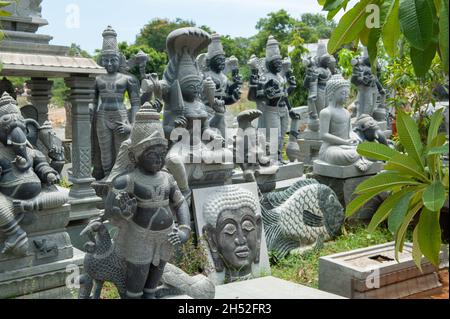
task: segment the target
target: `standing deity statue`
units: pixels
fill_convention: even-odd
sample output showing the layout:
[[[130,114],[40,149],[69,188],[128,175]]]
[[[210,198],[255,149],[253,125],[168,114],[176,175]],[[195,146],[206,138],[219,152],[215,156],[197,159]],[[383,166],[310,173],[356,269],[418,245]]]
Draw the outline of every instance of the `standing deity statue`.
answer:
[[[358,89],[358,98],[357,117],[359,118],[361,115],[366,114],[372,116],[378,121],[386,121],[386,111],[384,103],[386,94],[378,78],[379,76],[373,74],[370,60],[366,53],[363,58],[357,58],[352,61],[353,71],[351,81]],[[377,65],[378,73],[381,69],[381,66]]]
[[[225,116],[226,110],[225,106],[234,104],[240,99],[242,82],[242,78],[239,73],[239,61],[234,57],[226,58],[221,41],[221,37],[217,34],[213,34],[211,43],[208,47],[208,52],[198,56],[197,61],[203,71],[203,79],[214,88],[214,94],[208,94],[210,90],[205,91],[202,98],[210,118],[210,126],[219,130],[224,138],[226,129]],[[228,73],[231,73],[231,79],[228,78]]]
[[[175,246],[185,243],[189,238],[191,230],[189,208],[173,176],[162,170],[164,166],[168,143],[161,131],[155,130],[151,135],[131,146],[129,155],[135,165],[131,172],[118,176],[113,182],[105,202],[105,217],[119,223],[119,233],[115,243],[115,252],[126,264],[126,273],[125,282],[126,298],[137,299],[143,298],[154,299],[167,262],[172,258]],[[178,221],[178,227],[174,223]]]
[[[325,93],[327,83],[335,72],[336,61],[334,57],[326,53],[319,53],[323,51],[318,49],[318,56],[314,59],[307,60],[307,69],[304,81],[304,86],[309,92],[308,98],[309,118],[308,126],[309,130],[317,132],[319,128],[319,120],[318,120],[320,112],[327,106],[326,94]]]
[[[323,143],[319,153],[319,160],[332,165],[339,166],[349,166],[353,165],[362,172],[367,171],[371,166],[372,162],[365,159],[360,156],[357,151],[358,140],[352,131],[351,118],[350,113],[343,107],[349,96],[350,88],[350,83],[344,79],[341,75],[335,75],[328,81],[326,91],[329,104],[320,114],[320,133]]]
[[[101,179],[109,175],[113,166],[121,145],[129,136],[131,129],[131,125],[140,106],[139,85],[137,80],[134,76],[125,73],[124,68],[126,64],[125,57],[119,52],[117,41],[117,33],[109,26],[103,33],[103,46],[98,64],[106,68],[107,74],[96,77],[92,130],[92,139],[94,172],[93,174],[96,179]],[[125,93],[127,93],[131,104],[131,108],[130,115],[124,103]]]
[[[68,201],[67,193],[58,192],[53,185],[59,181],[59,173],[51,167],[42,153],[32,148],[27,136],[27,122],[21,114],[15,100],[5,92],[0,99],[0,236],[5,238],[3,244],[0,239],[0,254],[10,253],[18,256],[25,255],[29,249],[28,237],[25,231],[21,228],[20,223],[25,214],[60,207]]]
[[[282,59],[278,41],[271,35],[267,41],[266,56],[263,62],[259,59],[253,56],[249,62],[252,74],[251,76],[248,96],[249,100],[257,102],[257,107],[263,114],[259,121],[258,127],[266,130],[266,139],[268,143],[278,142],[278,149],[277,160],[282,163],[282,151],[284,144],[284,136],[289,130],[289,117],[296,118],[299,116],[293,111],[288,99],[296,87],[296,80],[292,73],[291,64],[289,59]],[[271,141],[270,130],[277,129],[277,141]]]

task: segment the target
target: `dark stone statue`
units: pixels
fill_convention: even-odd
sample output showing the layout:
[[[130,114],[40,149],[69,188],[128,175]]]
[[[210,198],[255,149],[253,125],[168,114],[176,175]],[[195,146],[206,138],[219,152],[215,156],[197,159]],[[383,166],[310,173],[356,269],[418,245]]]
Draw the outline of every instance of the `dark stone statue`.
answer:
[[[25,254],[29,247],[27,234],[22,229],[19,224],[27,213],[60,207],[68,201],[67,194],[59,192],[52,185],[59,181],[59,173],[49,165],[44,155],[37,150],[30,147],[30,143],[27,137],[27,122],[22,116],[15,100],[5,92],[0,99],[0,232],[7,237],[1,249],[2,254],[9,253],[20,256]]]
[[[206,224],[203,229],[203,233],[208,243],[217,272],[225,272],[225,282],[231,282],[251,278],[252,274],[252,264],[259,264],[261,242],[262,226],[262,221],[257,209],[259,202],[252,193],[236,186],[225,186],[220,190],[211,194],[205,203],[203,209],[203,214]]]
[[[276,159],[282,163],[282,151],[284,144],[284,136],[289,130],[289,117],[296,119],[298,115],[293,111],[288,98],[294,91],[296,87],[296,80],[292,73],[291,64],[288,59],[282,59],[278,42],[270,35],[267,43],[266,56],[263,61],[253,56],[249,62],[250,67],[252,72],[248,97],[250,101],[256,101],[257,107],[263,114],[259,121],[259,128],[266,129],[266,141],[271,144],[270,135],[270,129],[276,129],[278,132],[277,140],[278,146],[278,155]]]
[[[109,26],[103,33],[103,48],[99,60],[99,65],[104,66],[109,74],[101,75],[96,78],[96,94],[94,102],[92,133],[93,156],[94,172],[93,174],[96,179],[101,179],[109,175],[113,167],[121,145],[129,136],[131,129],[131,125],[140,106],[139,85],[138,81],[134,76],[125,73],[126,65],[126,61],[124,56],[119,51],[117,43],[117,33]],[[128,93],[131,104],[131,112],[129,114],[124,103],[125,93]]]

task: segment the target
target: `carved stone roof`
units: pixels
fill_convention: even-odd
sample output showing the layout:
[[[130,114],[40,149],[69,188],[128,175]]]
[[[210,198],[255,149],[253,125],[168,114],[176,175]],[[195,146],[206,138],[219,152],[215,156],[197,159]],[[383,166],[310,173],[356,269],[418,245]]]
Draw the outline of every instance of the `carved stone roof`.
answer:
[[[99,66],[94,60],[86,58],[65,56],[38,54],[29,54],[10,52],[0,52],[0,61],[2,65],[0,69],[0,74],[10,76],[24,76],[47,77],[63,77],[70,76],[70,74],[87,74],[96,75],[106,73],[105,69]]]

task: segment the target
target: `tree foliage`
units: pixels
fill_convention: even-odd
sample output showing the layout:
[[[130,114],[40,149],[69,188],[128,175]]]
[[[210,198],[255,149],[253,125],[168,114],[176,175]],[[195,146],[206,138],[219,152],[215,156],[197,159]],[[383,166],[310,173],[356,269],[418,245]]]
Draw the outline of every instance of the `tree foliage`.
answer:
[[[448,28],[449,0],[360,0],[346,12],[339,22],[328,43],[328,49],[330,53],[336,52],[342,45],[352,42],[360,42],[367,47],[371,61],[376,61],[379,45],[383,44],[389,56],[394,57],[398,54],[400,40],[404,38],[411,47],[409,54],[416,75],[420,77],[425,76],[430,67],[435,56],[438,55],[442,62],[446,74],[448,74]],[[349,0],[318,0],[319,4],[323,6],[323,10],[328,11],[328,19],[333,18],[340,10],[346,10]]]

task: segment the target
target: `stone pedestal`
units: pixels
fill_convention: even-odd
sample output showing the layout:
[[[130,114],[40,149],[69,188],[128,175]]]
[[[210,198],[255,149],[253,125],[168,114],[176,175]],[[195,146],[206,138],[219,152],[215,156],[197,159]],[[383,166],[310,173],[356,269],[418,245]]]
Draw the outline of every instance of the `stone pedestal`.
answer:
[[[307,165],[312,165],[313,161],[317,159],[319,154],[320,149],[322,145],[322,141],[320,137],[320,133],[308,130],[302,132],[299,137],[298,142],[300,149],[300,153],[303,158],[299,159]]]
[[[37,116],[37,120],[41,126],[48,118],[48,106],[50,102],[51,98],[51,93],[53,82],[48,80],[47,78],[33,78],[26,83],[31,92],[30,100],[31,104],[35,107],[38,113]]]
[[[353,194],[357,186],[365,180],[375,175],[381,171],[383,167],[383,164],[379,162],[373,164],[369,171],[363,173],[359,171],[353,166],[335,166],[316,160],[314,163],[314,171],[313,178],[320,182],[320,183],[328,186],[333,189],[342,205],[346,207],[355,196]],[[360,219],[370,219],[378,207],[384,199],[384,196],[380,195],[367,203],[353,218]]]
[[[421,292],[439,289],[442,287],[435,268],[423,257],[422,262],[422,273],[415,265],[412,256],[412,244],[405,244],[403,253],[399,254],[399,263],[395,259],[395,243],[389,243],[323,257],[319,258],[319,289],[327,292],[354,299],[395,299],[406,298]]]
[[[70,193],[70,197],[76,199],[96,197],[95,190],[90,186],[94,179],[91,173],[92,169],[91,160],[91,128],[89,106],[93,101],[95,92],[94,86],[95,84],[95,79],[90,77],[74,76],[66,80],[66,84],[70,87],[70,100],[72,107],[72,170],[69,177],[73,185]]]
[[[38,293],[40,296],[44,296],[47,291],[65,287],[66,278],[69,273],[65,273],[68,265],[82,267],[83,255],[81,252],[74,250],[69,236],[65,228],[69,222],[70,214],[70,205],[67,204],[59,208],[33,213],[27,213],[21,223],[22,228],[27,232],[29,240],[29,248],[25,255],[20,257],[12,255],[0,255],[0,298],[14,298]],[[3,234],[0,237],[0,251],[3,247],[4,239]]]

